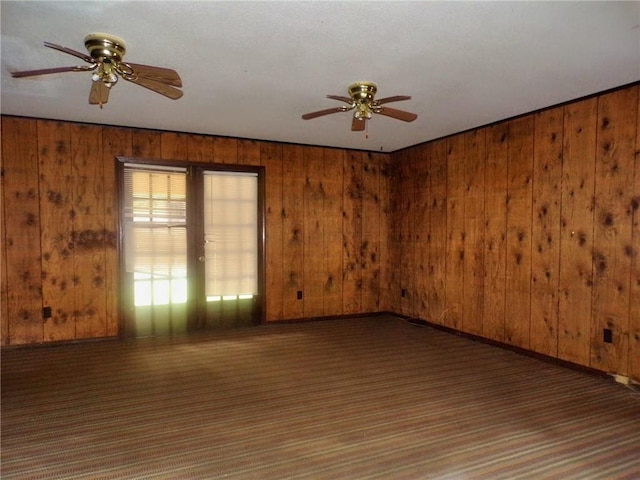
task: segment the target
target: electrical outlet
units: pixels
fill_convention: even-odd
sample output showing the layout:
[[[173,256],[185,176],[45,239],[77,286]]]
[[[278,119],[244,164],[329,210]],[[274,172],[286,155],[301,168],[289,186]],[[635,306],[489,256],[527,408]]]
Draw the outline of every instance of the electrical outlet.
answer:
[[[612,329],[606,328],[604,329],[603,330],[603,341],[606,343],[613,343],[613,340]]]

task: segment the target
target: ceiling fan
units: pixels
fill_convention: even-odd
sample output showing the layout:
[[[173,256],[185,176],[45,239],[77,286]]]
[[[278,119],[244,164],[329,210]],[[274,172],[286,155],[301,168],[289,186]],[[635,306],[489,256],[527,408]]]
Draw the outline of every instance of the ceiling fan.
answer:
[[[89,103],[102,106],[107,103],[111,87],[117,83],[119,76],[125,80],[149,89],[174,100],[180,98],[184,93],[176,87],[182,87],[182,81],[177,72],[171,69],[125,62],[121,61],[126,51],[126,46],[124,41],[116,36],[104,33],[91,33],[85,37],[84,42],[89,54],[85,54],[72,49],[44,41],[45,46],[79,58],[85,61],[87,65],[12,72],[12,76],[18,78],[66,72],[76,72],[93,71],[91,87],[89,97]]]
[[[348,87],[349,97],[334,95],[327,95],[328,98],[345,102],[347,105],[340,106],[327,109],[302,115],[302,118],[306,120],[330,114],[355,110],[353,116],[351,131],[361,131],[365,129],[366,120],[371,119],[374,114],[379,114],[407,122],[411,122],[417,118],[416,114],[384,106],[384,104],[399,101],[412,99],[410,96],[393,96],[375,100],[374,97],[377,91],[377,87],[376,83],[365,81],[351,83]]]

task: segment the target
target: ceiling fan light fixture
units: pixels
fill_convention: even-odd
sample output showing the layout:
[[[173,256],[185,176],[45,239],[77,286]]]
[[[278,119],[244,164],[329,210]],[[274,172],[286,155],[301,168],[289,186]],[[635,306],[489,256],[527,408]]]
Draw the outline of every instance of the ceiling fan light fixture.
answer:
[[[370,109],[366,108],[366,105],[360,105],[356,111],[354,113],[354,117],[357,119],[362,120],[371,119],[372,117],[372,112]]]
[[[105,62],[100,64],[99,65],[98,70],[92,74],[92,81],[97,82],[102,82],[106,86],[110,88],[118,82],[117,70],[114,64],[110,62]]]
[[[337,95],[327,95],[327,98],[344,102],[346,105],[326,109],[302,115],[302,119],[307,120],[330,114],[354,110],[351,131],[363,131],[366,127],[365,121],[371,119],[375,113],[407,122],[411,122],[417,118],[417,115],[409,112],[382,106],[383,104],[411,99],[411,97],[406,95],[398,95],[375,100],[375,95],[377,91],[377,87],[376,83],[365,81],[351,83],[348,87],[349,97]]]

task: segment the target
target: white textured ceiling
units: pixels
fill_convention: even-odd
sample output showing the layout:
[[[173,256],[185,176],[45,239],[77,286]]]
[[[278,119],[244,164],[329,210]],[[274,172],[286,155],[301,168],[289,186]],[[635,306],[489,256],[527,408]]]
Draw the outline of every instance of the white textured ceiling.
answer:
[[[1,1],[1,112],[5,114],[45,118],[388,152],[640,80],[640,2],[603,1],[535,2],[263,1],[205,1],[112,1]],[[118,82],[103,110],[87,104],[91,73],[67,73],[20,79],[11,78],[10,71],[82,64],[82,60],[42,46],[44,40],[84,52],[83,37],[90,32],[107,32],[125,39],[127,47],[126,61],[177,69],[183,80],[185,96],[175,102],[129,82]],[[365,132],[350,132],[351,113],[341,113],[304,121],[301,114],[341,105],[324,95],[347,95],[347,84],[361,79],[378,83],[378,98],[394,95],[412,95],[413,99],[389,105],[419,114],[416,121],[409,123],[375,115]]]

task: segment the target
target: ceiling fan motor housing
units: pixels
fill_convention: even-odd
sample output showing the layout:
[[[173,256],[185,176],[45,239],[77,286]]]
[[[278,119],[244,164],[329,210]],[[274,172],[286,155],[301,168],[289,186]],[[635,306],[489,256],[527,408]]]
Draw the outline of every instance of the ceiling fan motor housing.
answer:
[[[85,45],[91,57],[97,61],[111,60],[119,63],[126,52],[126,44],[121,38],[105,33],[93,33],[86,36],[84,40]]]
[[[355,107],[354,118],[360,120],[370,119],[375,110],[373,102],[375,94],[377,91],[377,85],[372,82],[361,81],[359,82],[355,82],[349,85],[348,90],[354,106]]]
[[[359,82],[355,82],[349,85],[348,90],[350,96],[354,101],[367,102],[372,102],[377,91],[377,85],[372,82],[361,81]]]

